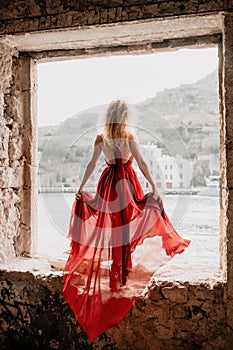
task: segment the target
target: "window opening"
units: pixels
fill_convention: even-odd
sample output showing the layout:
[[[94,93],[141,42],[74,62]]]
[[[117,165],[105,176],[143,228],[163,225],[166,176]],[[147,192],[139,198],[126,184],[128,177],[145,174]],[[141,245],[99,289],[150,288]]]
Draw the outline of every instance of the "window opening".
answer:
[[[67,250],[69,243],[67,238],[70,210],[79,179],[90,155],[94,134],[98,132],[101,125],[101,118],[108,103],[115,98],[124,98],[130,104],[133,117],[131,127],[138,135],[141,150],[153,173],[167,210],[175,227],[183,236],[191,239],[192,244],[184,255],[175,259],[169,264],[177,267],[177,274],[188,262],[190,279],[209,278],[215,274],[219,266],[219,224],[218,220],[219,208],[218,194],[219,176],[219,129],[217,55],[217,48],[181,49],[176,52],[157,53],[148,55],[89,58],[60,62],[38,63],[39,83],[39,148],[38,243],[39,254],[56,260],[63,259],[63,252]],[[103,158],[86,187],[94,192],[98,177],[104,166]],[[135,164],[135,169],[145,191],[149,191],[150,187]],[[168,279],[170,271],[166,265],[160,276]],[[143,70],[143,76],[138,74]],[[181,141],[177,142],[177,136]]]

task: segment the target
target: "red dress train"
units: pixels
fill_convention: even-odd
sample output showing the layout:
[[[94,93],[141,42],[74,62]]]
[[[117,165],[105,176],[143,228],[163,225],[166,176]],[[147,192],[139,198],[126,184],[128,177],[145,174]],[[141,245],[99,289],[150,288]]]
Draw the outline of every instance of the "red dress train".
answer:
[[[89,192],[83,191],[81,198],[73,203],[70,222],[69,235],[71,239],[71,250],[63,271],[64,284],[63,295],[73,311],[79,323],[87,334],[90,340],[97,338],[99,334],[116,325],[122,320],[131,308],[155,271],[169,260],[176,254],[182,252],[189,245],[190,241],[179,236],[173,227],[164,210],[162,200],[155,200],[152,193],[144,194],[132,165],[132,156],[127,163],[123,163],[121,158],[116,159],[116,164],[107,164],[99,180],[96,195],[92,196]]]

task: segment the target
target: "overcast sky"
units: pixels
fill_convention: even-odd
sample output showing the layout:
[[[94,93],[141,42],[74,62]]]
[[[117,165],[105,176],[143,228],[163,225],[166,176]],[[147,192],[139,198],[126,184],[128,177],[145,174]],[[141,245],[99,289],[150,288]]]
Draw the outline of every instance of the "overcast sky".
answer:
[[[209,73],[216,69],[218,65],[217,48],[212,48],[208,49],[183,49],[173,52],[160,53],[144,55],[134,55],[92,58],[78,59],[59,62],[42,63],[38,65],[38,126],[55,125],[74,115],[91,107],[110,103],[112,99],[122,98],[132,104],[145,100],[146,98],[155,96],[157,92],[167,88],[172,88],[178,86],[182,83],[192,83],[204,77]]]

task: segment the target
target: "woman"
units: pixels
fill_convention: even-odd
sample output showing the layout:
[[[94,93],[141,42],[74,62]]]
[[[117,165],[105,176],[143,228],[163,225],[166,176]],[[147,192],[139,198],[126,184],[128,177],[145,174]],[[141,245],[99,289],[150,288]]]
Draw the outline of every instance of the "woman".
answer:
[[[181,253],[189,245],[190,241],[180,237],[171,224],[164,210],[162,201],[147,165],[140,152],[134,135],[127,130],[128,114],[128,108],[126,102],[119,100],[114,100],[107,109],[105,123],[105,131],[103,135],[97,135],[94,144],[93,154],[86,168],[82,181],[76,194],[76,200],[73,204],[68,238],[71,237],[71,248],[69,257],[64,268],[64,284],[63,295],[66,299],[80,324],[91,340],[97,338],[99,334],[116,325],[123,319],[135,302],[154,272],[176,254]],[[100,177],[95,197],[82,189],[91,175],[102,152],[106,161],[106,166]],[[132,167],[133,158],[137,163],[139,168],[152,187],[152,193],[144,194],[135,172]]]

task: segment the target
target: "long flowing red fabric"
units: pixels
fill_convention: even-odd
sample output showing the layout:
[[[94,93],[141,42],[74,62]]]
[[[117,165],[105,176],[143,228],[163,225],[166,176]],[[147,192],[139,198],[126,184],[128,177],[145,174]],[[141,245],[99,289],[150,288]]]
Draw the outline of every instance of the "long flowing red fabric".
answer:
[[[161,198],[155,200],[152,193],[144,194],[132,165],[132,157],[124,164],[121,158],[116,158],[116,164],[107,164],[99,180],[95,197],[83,190],[81,198],[73,203],[68,237],[71,237],[71,247],[68,258],[63,271],[64,284],[63,295],[69,304],[82,328],[87,334],[90,340],[96,339],[101,333],[118,324],[127,314],[145,287],[153,273],[172,258],[176,254],[181,253],[189,245],[190,241],[181,237],[175,230],[165,212]]]

